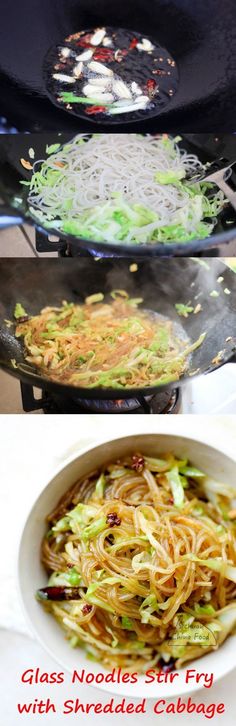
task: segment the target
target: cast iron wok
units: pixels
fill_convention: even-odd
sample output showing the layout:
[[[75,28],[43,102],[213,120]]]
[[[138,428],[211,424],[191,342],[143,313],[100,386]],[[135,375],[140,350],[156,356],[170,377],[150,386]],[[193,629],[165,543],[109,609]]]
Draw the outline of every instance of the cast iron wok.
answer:
[[[173,388],[184,383],[191,376],[209,372],[230,359],[236,348],[235,328],[236,318],[236,275],[226,267],[222,261],[212,258],[207,263],[207,268],[197,261],[184,259],[160,260],[138,263],[138,270],[133,274],[129,269],[131,261],[113,261],[82,258],[73,260],[55,259],[34,261],[30,259],[22,260],[2,260],[0,266],[0,366],[25,383],[30,383],[39,388],[60,392],[69,396],[76,393],[78,398],[95,399],[106,399],[129,398],[140,395],[146,395]],[[70,301],[82,302],[87,295],[100,291],[108,295],[111,290],[120,288],[125,289],[132,296],[140,296],[144,298],[143,307],[162,314],[181,324],[191,341],[195,341],[201,333],[206,332],[205,342],[192,354],[187,373],[182,376],[180,381],[154,387],[122,389],[88,388],[68,386],[48,380],[24,360],[22,340],[14,338],[14,327],[6,327],[5,319],[12,320],[15,303],[21,302],[29,315],[38,313],[43,306],[60,304],[63,299]],[[194,304],[201,303],[202,311],[187,318],[177,316],[174,303],[186,303],[191,300]],[[219,297],[213,298],[209,294],[215,288],[220,292]],[[221,350],[220,362],[212,362]],[[217,282],[219,275],[224,277],[223,283]],[[228,296],[224,292],[225,287],[232,291]],[[12,359],[17,362],[17,368],[13,367]]]
[[[66,135],[51,134],[44,135],[38,134],[28,135],[0,135],[0,196],[5,201],[5,205],[0,207],[0,229],[15,224],[20,224],[27,221],[34,225],[48,236],[49,230],[41,227],[28,210],[27,195],[28,188],[20,184],[20,179],[30,179],[32,171],[26,171],[23,167],[20,160],[22,158],[29,161],[29,147],[33,148],[35,152],[35,160],[47,158],[46,149],[47,143],[51,144],[59,141],[63,142],[68,141],[70,137]],[[110,256],[128,257],[134,255],[138,257],[191,255],[227,242],[236,237],[236,214],[229,203],[219,217],[212,235],[204,240],[195,240],[185,243],[137,245],[128,245],[116,243],[96,242],[92,240],[84,239],[60,232],[60,237],[75,248],[87,250],[96,255],[100,253]],[[183,136],[181,144],[188,152],[197,154],[202,162],[211,161],[217,164],[219,157],[233,162],[236,158],[236,135],[221,135],[217,138],[213,135],[191,135]],[[58,236],[58,230],[51,228],[51,233]],[[236,182],[236,173],[231,178]]]
[[[42,70],[45,55],[51,46],[61,42],[66,36],[79,30],[106,25],[125,28],[151,35],[172,54],[177,62],[180,80],[177,92],[168,104],[156,118],[129,125],[129,130],[148,132],[154,131],[174,131],[179,128],[183,131],[235,131],[236,83],[236,39],[235,35],[236,17],[236,7],[235,0],[163,0],[118,0],[51,0],[6,0],[2,2],[0,32],[0,95],[1,101],[0,116],[5,116],[18,130],[33,131],[68,130],[74,132],[91,130],[91,126],[101,130],[111,131],[110,126],[99,126],[71,116],[66,112],[55,107],[46,96]],[[122,124],[118,130],[127,129],[127,124]]]

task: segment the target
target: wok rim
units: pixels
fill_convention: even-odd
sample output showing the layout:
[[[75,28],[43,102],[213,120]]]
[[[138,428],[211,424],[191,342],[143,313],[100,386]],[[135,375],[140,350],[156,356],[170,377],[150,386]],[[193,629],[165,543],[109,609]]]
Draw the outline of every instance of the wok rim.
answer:
[[[19,367],[15,368],[7,362],[0,361],[0,368],[8,374],[13,376],[23,383],[31,385],[42,390],[48,390],[63,396],[63,391],[66,396],[80,399],[97,400],[115,400],[120,399],[124,400],[149,396],[182,387],[188,380],[193,380],[202,375],[206,375],[220,368],[232,359],[236,351],[236,343],[233,344],[225,354],[223,358],[216,365],[210,362],[209,366],[204,369],[197,369],[196,373],[189,375],[183,374],[178,380],[156,386],[151,386],[143,388],[94,388],[88,388],[68,385],[63,383],[59,383],[48,378],[40,377],[37,373],[24,371]]]
[[[227,244],[235,238],[236,240],[236,225],[230,229],[219,233],[213,234],[203,239],[196,239],[181,243],[174,242],[153,244],[135,245],[120,245],[117,243],[98,242],[90,239],[76,237],[70,234],[62,232],[58,229],[51,227],[46,229],[33,218],[33,215],[28,216],[26,213],[22,213],[19,208],[19,217],[22,216],[22,224],[25,222],[32,225],[37,231],[45,236],[52,235],[60,239],[51,243],[52,247],[52,251],[59,250],[63,243],[69,245],[73,248],[86,250],[93,253],[95,257],[99,257],[99,251],[106,257],[136,258],[162,257],[177,256],[190,257],[194,254],[213,248],[222,244]],[[1,204],[0,206],[0,221],[1,219]]]
[[[96,258],[96,252],[108,253],[106,257],[113,257],[113,252],[115,257],[128,257],[132,259],[134,257],[155,257],[180,256],[189,257],[191,254],[200,252],[222,244],[227,244],[236,237],[236,225],[224,232],[213,234],[203,239],[196,239],[181,243],[172,242],[164,243],[136,245],[121,245],[117,243],[113,243],[99,242],[77,237],[64,233],[57,229],[53,228],[45,228],[38,224],[33,223],[36,229],[43,234],[57,236],[60,242],[71,243],[72,246],[94,252]]]

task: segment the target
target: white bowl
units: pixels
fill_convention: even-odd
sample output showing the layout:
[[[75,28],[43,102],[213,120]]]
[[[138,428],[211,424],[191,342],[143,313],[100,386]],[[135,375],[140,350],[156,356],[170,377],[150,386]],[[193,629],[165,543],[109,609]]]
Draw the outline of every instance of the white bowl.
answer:
[[[46,529],[45,518],[66,490],[81,476],[85,476],[92,470],[113,459],[121,457],[135,451],[141,451],[150,456],[154,456],[171,450],[181,458],[187,457],[195,465],[212,477],[235,486],[236,460],[231,459],[223,450],[217,450],[203,441],[170,434],[154,434],[132,435],[102,443],[95,447],[84,450],[75,456],[64,466],[60,467],[37,499],[27,519],[23,532],[20,545],[18,568],[20,590],[25,612],[37,637],[45,649],[60,665],[64,671],[84,670],[89,674],[108,673],[100,664],[88,660],[83,649],[72,649],[65,639],[63,631],[57,623],[35,599],[35,593],[38,588],[47,585],[47,577],[40,561],[40,544]],[[137,684],[98,683],[94,681],[91,685],[111,693],[133,697],[157,698],[159,694],[165,698],[186,694],[197,690],[203,686],[203,680],[196,684],[195,680],[185,681],[186,669],[195,669],[197,673],[214,673],[214,682],[228,673],[236,666],[236,636],[230,636],[218,651],[207,654],[201,658],[187,664],[186,668],[179,671],[179,675],[172,684],[145,683],[145,677],[140,675]]]

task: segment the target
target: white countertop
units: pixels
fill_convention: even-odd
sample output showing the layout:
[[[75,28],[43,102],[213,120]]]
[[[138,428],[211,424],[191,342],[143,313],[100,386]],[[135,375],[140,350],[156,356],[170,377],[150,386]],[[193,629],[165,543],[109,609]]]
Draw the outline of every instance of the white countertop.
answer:
[[[136,432],[167,432],[171,422],[172,432],[186,434],[186,417],[188,435],[200,438],[215,446],[223,441],[226,454],[235,454],[236,421],[234,416],[175,416],[169,417],[161,416],[105,416],[91,415],[41,417],[0,416],[1,457],[0,462],[0,494],[1,518],[0,577],[3,584],[0,607],[0,644],[1,660],[4,666],[0,682],[1,711],[4,715],[3,726],[13,726],[17,723],[32,723],[30,716],[17,715],[16,702],[38,698],[49,697],[60,705],[67,698],[78,697],[78,688],[67,683],[60,686],[27,686],[20,683],[21,672],[27,668],[40,667],[42,671],[60,671],[58,667],[35,640],[26,623],[21,609],[17,588],[16,565],[19,537],[29,509],[55,468],[85,445]],[[225,702],[226,714],[208,720],[202,715],[190,715],[192,724],[212,722],[217,726],[223,722],[230,726],[234,726],[236,714],[235,671],[210,688],[201,690],[192,698],[197,703]],[[119,724],[121,718],[133,726],[138,718],[143,725],[142,715],[102,715],[71,715],[69,721],[73,723],[84,722],[89,726],[102,722]],[[85,702],[96,701],[107,703],[109,696],[89,686],[79,688],[79,698]],[[190,716],[180,715],[161,716],[161,723],[170,726],[180,723],[181,718],[189,724]],[[153,705],[150,700],[147,707],[146,719],[151,726],[156,724],[158,717],[153,714]],[[65,722],[65,716],[58,714],[47,715],[47,725]],[[42,716],[34,715],[33,723],[38,724],[42,722]],[[122,700],[115,696],[115,702]]]

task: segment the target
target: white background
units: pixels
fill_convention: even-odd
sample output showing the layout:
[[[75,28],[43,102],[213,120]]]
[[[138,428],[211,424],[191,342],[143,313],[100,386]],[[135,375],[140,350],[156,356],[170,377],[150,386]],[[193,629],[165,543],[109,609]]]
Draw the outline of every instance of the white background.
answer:
[[[30,417],[0,416],[0,440],[1,444],[0,467],[0,574],[1,590],[0,613],[0,649],[1,669],[0,692],[2,715],[0,722],[6,726],[14,726],[19,723],[41,724],[42,720],[49,726],[59,723],[85,723],[89,726],[98,726],[105,722],[108,726],[122,722],[135,726],[137,720],[143,726],[144,720],[151,726],[158,723],[173,726],[182,722],[194,724],[212,723],[216,726],[224,722],[228,726],[235,726],[236,704],[235,671],[209,689],[200,690],[192,699],[197,703],[225,702],[226,714],[208,720],[202,715],[154,716],[152,701],[148,702],[146,715],[68,715],[67,718],[59,713],[46,716],[17,715],[16,703],[49,697],[60,707],[66,699],[79,697],[84,702],[97,702],[106,703],[111,697],[89,686],[71,686],[69,676],[62,686],[34,685],[30,687],[21,683],[20,678],[22,672],[28,668],[40,667],[41,671],[57,671],[61,670],[34,639],[21,610],[17,588],[16,566],[19,538],[29,509],[56,467],[81,448],[100,441],[133,433],[167,431],[171,428],[171,432],[201,438],[216,447],[222,444],[226,453],[235,454],[236,440],[236,425],[234,416],[209,417],[205,416],[101,416],[91,415],[69,416]],[[161,687],[157,685],[157,700],[161,695]],[[88,662],[88,671],[93,665]],[[122,700],[116,696],[115,702]]]

